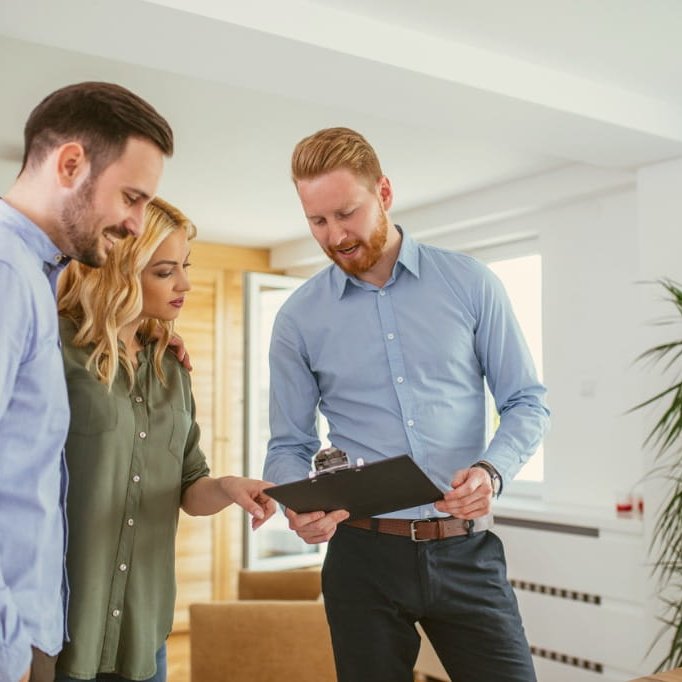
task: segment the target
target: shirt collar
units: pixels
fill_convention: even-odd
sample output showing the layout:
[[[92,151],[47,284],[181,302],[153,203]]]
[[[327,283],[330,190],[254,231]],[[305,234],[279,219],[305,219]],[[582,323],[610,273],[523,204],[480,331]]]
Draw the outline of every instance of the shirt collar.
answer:
[[[31,252],[44,264],[43,268],[47,274],[49,270],[56,268],[62,268],[71,260],[57,248],[44,231],[22,213],[11,206],[4,200],[0,198],[0,222],[17,235],[28,247]]]
[[[396,279],[403,268],[417,278],[419,278],[419,251],[417,242],[408,235],[399,225],[394,225],[402,237],[400,250],[391,277],[387,282],[385,286],[391,285]],[[370,285],[355,277],[347,274],[337,265],[333,263],[332,276],[336,286],[339,300],[347,290],[349,283],[361,288],[366,288],[377,289],[372,285]]]

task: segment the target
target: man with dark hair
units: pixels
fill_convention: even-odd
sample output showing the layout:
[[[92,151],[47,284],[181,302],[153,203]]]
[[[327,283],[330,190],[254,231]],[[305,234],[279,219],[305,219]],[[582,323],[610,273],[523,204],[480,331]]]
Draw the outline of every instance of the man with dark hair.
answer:
[[[277,484],[306,477],[319,443],[316,408],[328,419],[330,443],[351,457],[370,462],[408,453],[444,491],[442,501],[375,517],[348,521],[348,511],[286,512],[291,528],[307,543],[330,542],[321,575],[339,682],[410,682],[420,643],[414,622],[420,621],[451,678],[462,682],[532,682],[536,677],[514,595],[507,578],[501,541],[490,531],[492,499],[538,447],[548,422],[544,387],[539,383],[526,344],[500,281],[485,266],[468,256],[414,242],[406,231],[388,219],[394,193],[373,149],[359,133],[345,128],[328,128],[312,135],[295,146],[291,173],[312,235],[334,263],[299,287],[283,305],[274,323],[270,353],[270,438],[264,476]],[[491,388],[501,420],[490,444],[485,439],[485,378]]]
[[[95,267],[103,265],[115,239],[142,233],[145,205],[155,196],[165,157],[173,154],[173,134],[168,124],[146,101],[119,85],[91,82],[64,87],[45,98],[32,112],[25,127],[25,150],[21,173],[0,202],[0,285],[4,295],[0,320],[0,554],[0,682],[53,682],[55,657],[62,647],[68,587],[64,575],[65,524],[64,503],[67,481],[62,451],[70,421],[54,298],[57,277],[71,257]]]

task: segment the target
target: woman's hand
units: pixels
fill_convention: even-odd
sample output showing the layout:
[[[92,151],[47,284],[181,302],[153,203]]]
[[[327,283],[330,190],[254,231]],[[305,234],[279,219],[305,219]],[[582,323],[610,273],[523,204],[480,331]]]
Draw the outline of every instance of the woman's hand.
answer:
[[[275,485],[269,482],[253,479],[231,476],[225,476],[220,479],[220,485],[232,501],[240,506],[252,516],[251,525],[254,530],[264,524],[276,511],[276,502],[266,495],[266,489]]]

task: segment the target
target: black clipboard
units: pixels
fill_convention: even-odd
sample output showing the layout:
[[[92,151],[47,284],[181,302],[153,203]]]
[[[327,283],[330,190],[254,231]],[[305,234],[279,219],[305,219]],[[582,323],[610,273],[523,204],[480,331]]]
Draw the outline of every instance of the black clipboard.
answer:
[[[317,474],[313,477],[268,488],[264,492],[280,503],[298,513],[344,509],[350,511],[350,519],[359,519],[431,503],[443,498],[443,492],[434,484],[408,454],[369,463]]]

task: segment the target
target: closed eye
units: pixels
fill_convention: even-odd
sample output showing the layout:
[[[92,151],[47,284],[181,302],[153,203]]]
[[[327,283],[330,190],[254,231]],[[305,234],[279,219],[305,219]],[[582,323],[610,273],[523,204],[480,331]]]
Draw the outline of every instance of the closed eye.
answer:
[[[124,192],[124,200],[127,205],[130,206],[134,205],[141,197],[138,195],[131,194],[127,192]]]

